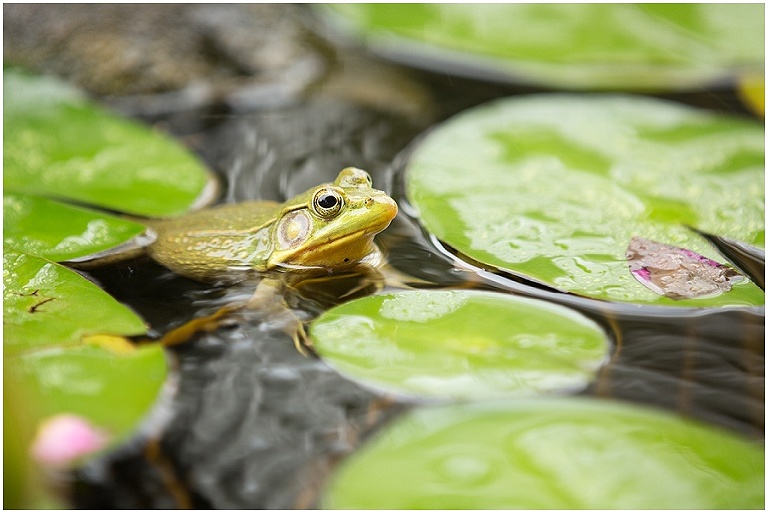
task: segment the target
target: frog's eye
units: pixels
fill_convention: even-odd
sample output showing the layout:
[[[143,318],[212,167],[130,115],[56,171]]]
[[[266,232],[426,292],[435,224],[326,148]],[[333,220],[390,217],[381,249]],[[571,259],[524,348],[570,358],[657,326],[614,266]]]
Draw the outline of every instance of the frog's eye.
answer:
[[[314,210],[323,218],[331,218],[338,214],[343,206],[343,198],[340,193],[333,189],[329,188],[325,188],[318,191],[315,195],[313,201]]]

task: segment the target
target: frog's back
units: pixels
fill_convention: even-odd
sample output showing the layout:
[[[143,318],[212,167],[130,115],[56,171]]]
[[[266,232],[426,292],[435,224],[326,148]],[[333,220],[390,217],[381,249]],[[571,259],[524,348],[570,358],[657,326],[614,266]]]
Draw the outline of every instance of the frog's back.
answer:
[[[262,270],[269,253],[269,232],[279,210],[279,203],[255,201],[243,203],[222,205],[174,218],[154,220],[148,224],[157,233],[157,239],[149,248],[150,255],[159,262],[177,273],[197,279],[211,279],[234,269],[249,269]]]

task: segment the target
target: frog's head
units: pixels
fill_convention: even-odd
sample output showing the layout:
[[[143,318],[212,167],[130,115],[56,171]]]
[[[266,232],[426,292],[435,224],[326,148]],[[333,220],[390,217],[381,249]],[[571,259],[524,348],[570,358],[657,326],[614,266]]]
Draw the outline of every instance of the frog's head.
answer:
[[[385,229],[395,217],[398,210],[396,202],[384,192],[373,188],[370,175],[362,170],[350,167],[342,170],[333,184],[323,184],[285,203],[271,233],[273,249],[266,266],[271,269],[281,267],[340,268],[351,267],[374,251],[373,240],[374,236]]]

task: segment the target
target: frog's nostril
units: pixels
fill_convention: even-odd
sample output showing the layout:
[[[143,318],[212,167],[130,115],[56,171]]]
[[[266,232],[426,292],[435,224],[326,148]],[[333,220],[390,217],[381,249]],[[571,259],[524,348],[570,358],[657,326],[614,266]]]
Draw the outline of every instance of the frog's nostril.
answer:
[[[370,198],[366,198],[364,203],[366,207],[370,208],[371,207],[374,205],[375,201],[373,198],[369,197]]]

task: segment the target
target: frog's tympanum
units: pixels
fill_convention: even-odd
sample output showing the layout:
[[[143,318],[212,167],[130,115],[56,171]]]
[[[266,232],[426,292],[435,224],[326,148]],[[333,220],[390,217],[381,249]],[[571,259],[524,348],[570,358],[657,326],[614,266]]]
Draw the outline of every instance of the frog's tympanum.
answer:
[[[224,205],[203,210],[181,217],[151,222],[150,226],[158,235],[149,249],[150,256],[178,274],[204,281],[214,280],[234,271],[251,270],[262,272],[274,270],[341,269],[353,267],[377,252],[373,242],[374,235],[385,229],[397,213],[397,204],[385,192],[372,188],[372,180],[367,172],[352,167],[343,169],[333,183],[320,185],[281,204],[273,202],[250,202]]]

